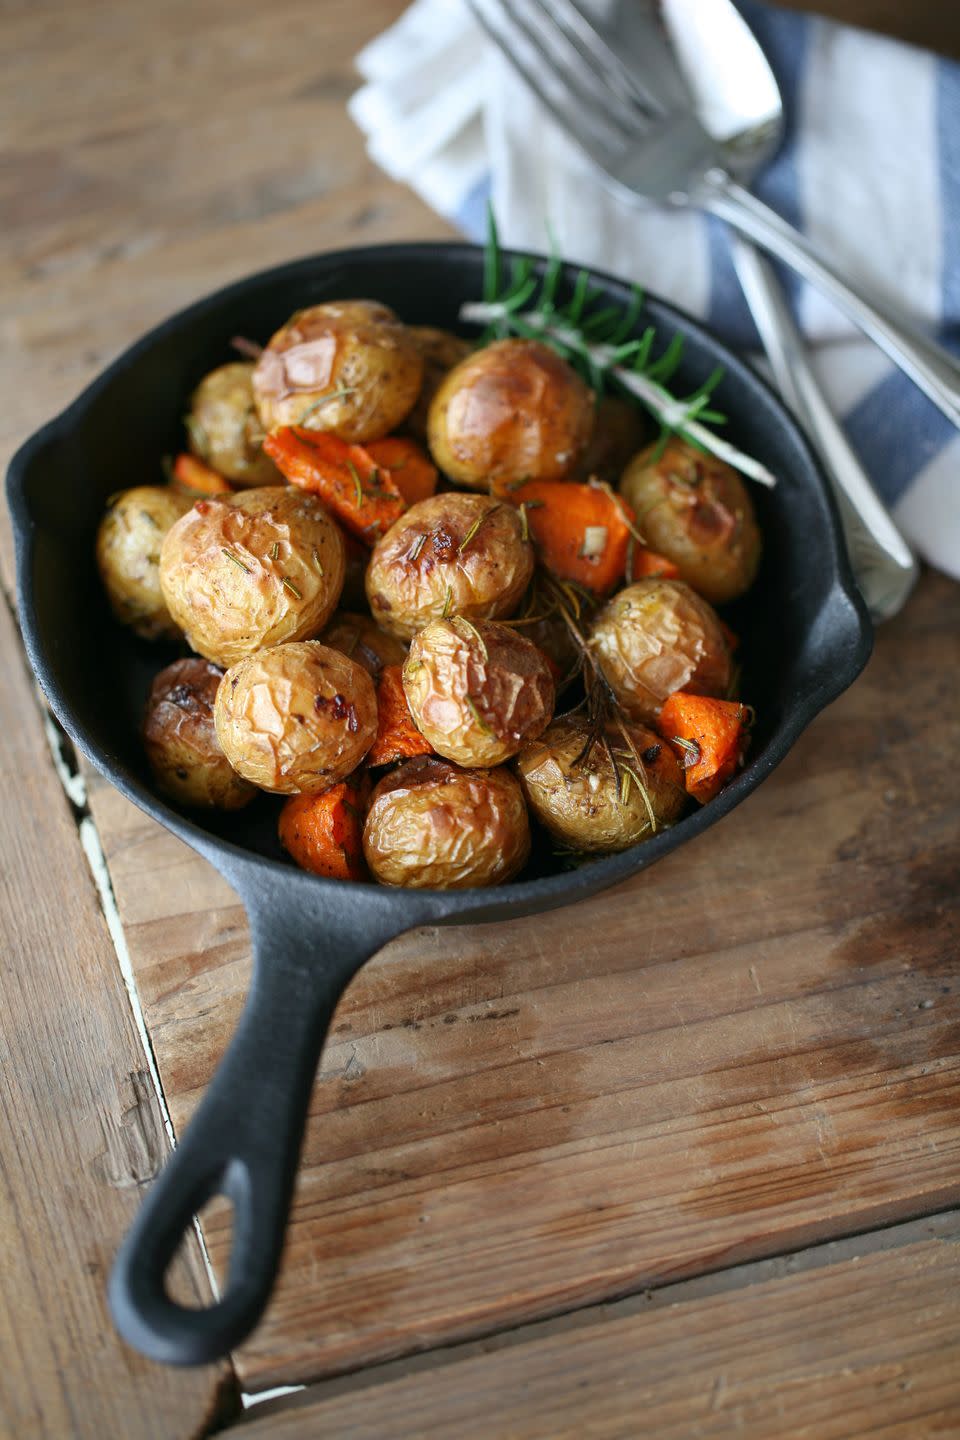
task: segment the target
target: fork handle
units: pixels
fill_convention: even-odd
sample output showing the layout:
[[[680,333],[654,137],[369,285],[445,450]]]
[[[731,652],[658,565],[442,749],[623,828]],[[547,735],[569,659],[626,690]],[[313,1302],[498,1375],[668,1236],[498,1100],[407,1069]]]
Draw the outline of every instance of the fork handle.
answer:
[[[806,349],[772,267],[751,244],[734,235],[733,254],[736,269],[781,393],[803,425],[819,454],[837,499],[851,563],[859,587],[875,622],[889,619],[901,609],[916,582],[918,568],[915,558],[869,480],[832,411],[807,358]]]
[[[735,181],[724,170],[710,170],[692,199],[787,264],[836,303],[865,334],[875,341],[933,402],[960,429],[960,365],[955,358],[929,338],[917,332],[909,320],[896,314],[887,302],[871,294],[868,288],[845,280],[809,241],[776,213]]]

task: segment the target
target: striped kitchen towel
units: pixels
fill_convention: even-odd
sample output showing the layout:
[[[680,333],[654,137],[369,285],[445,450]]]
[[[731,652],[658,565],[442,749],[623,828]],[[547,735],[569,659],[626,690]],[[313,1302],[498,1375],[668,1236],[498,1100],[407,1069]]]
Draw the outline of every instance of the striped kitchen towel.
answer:
[[[564,257],[623,275],[696,314],[734,346],[753,351],[759,342],[735,276],[722,224],[693,212],[651,209],[609,194],[578,149],[560,132],[478,28],[463,0],[416,0],[394,25],[365,48],[356,61],[365,83],[350,101],[351,114],[366,136],[370,156],[392,176],[409,184],[472,239],[482,235],[486,202],[492,199],[505,245],[544,251],[548,222]],[[818,243],[848,271],[864,277],[960,354],[960,65],[904,44],[750,0],[738,0],[780,83],[787,119],[786,143],[753,186],[757,194]],[[918,553],[960,579],[960,437],[938,410],[817,292],[791,278],[787,280],[828,394],[866,468]]]

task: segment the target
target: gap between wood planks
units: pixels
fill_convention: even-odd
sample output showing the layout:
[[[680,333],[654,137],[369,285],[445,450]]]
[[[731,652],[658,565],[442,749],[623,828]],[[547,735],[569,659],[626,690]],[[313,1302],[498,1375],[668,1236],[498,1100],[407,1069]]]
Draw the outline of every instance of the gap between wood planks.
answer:
[[[280,1398],[274,1391],[247,1400],[245,1418],[258,1420],[344,1395],[355,1395],[394,1381],[514,1347],[683,1304],[693,1304],[716,1295],[746,1290],[764,1283],[899,1249],[925,1240],[960,1245],[960,1209],[951,1209],[834,1240],[643,1290],[612,1302],[586,1306],[543,1320],[507,1329],[477,1340],[435,1348],[302,1387]],[[207,1434],[218,1433],[215,1426]]]

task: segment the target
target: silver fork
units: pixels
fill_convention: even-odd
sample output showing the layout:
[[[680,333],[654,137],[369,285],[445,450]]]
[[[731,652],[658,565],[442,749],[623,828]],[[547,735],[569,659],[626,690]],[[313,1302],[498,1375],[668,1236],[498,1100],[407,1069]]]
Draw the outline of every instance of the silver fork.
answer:
[[[780,108],[766,123],[750,126],[722,141],[708,134],[681,85],[671,96],[662,83],[654,96],[573,0],[468,0],[477,19],[564,130],[583,148],[612,186],[635,197],[707,210],[783,261],[829,296],[924,392],[960,429],[960,364],[864,285],[845,280],[815,246],[745,188],[745,183],[778,144]],[[650,11],[650,0],[638,0]]]

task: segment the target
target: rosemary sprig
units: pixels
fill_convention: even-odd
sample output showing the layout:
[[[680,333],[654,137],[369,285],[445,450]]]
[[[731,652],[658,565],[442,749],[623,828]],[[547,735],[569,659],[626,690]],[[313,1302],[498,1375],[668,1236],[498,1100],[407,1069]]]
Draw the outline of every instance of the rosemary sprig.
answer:
[[[724,422],[725,416],[710,406],[710,397],[724,375],[722,369],[715,370],[691,395],[677,396],[668,387],[683,357],[683,336],[675,335],[661,356],[651,360],[656,331],[649,326],[639,338],[628,339],[637,323],[644,299],[636,286],[626,309],[609,306],[596,309],[597,294],[585,269],[578,273],[570,303],[558,308],[555,297],[563,267],[554,253],[541,280],[535,278],[531,259],[515,260],[510,280],[505,283],[503,259],[493,213],[489,212],[483,301],[462,304],[459,318],[488,327],[480,343],[512,334],[544,341],[579,368],[599,393],[609,379],[638,400],[655,416],[661,426],[660,451],[676,433],[698,448],[710,452],[761,484],[771,487],[777,482],[768,468],[707,427]]]
[[[221,548],[223,554],[227,558],[235,565],[246,573],[252,573],[251,569],[235,551],[223,545]]]
[[[496,505],[478,517],[471,526],[457,548],[458,556],[464,554],[471,544],[482,526],[501,506]]]
[[[314,428],[306,424],[307,420],[318,411],[334,401],[345,397],[356,392],[357,386],[340,386],[322,395],[305,410],[298,420],[299,427],[309,429]]]

